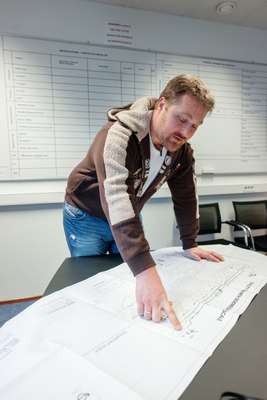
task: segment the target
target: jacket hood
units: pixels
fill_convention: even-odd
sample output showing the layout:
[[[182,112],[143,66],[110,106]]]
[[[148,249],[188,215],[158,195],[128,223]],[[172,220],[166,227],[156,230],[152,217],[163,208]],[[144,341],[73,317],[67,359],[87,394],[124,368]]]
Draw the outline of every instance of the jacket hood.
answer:
[[[111,121],[118,121],[125,125],[134,132],[138,133],[138,135],[145,133],[149,130],[150,126],[150,121],[152,114],[157,98],[153,97],[144,97],[139,99],[135,102],[131,104],[117,108],[110,109],[108,112],[108,119]]]

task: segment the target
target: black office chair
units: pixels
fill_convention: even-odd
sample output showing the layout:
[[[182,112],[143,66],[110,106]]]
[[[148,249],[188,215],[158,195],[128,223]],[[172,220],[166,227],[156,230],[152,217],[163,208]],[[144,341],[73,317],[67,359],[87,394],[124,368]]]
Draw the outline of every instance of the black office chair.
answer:
[[[200,226],[199,235],[197,240],[199,244],[221,244],[225,245],[232,244],[242,247],[248,248],[248,233],[245,227],[239,224],[234,221],[222,221],[219,207],[219,203],[211,203],[207,204],[203,204],[199,205],[199,218]],[[199,236],[209,234],[221,233],[221,227],[223,223],[242,229],[246,238],[246,243],[236,243],[222,238],[218,239],[207,240]]]
[[[267,230],[267,200],[262,200],[258,201],[252,201],[240,202],[234,201],[233,205],[235,213],[235,222],[239,223],[245,226],[250,234],[249,245],[252,249],[260,251],[267,251],[267,232],[257,235],[257,230],[262,229]],[[244,241],[244,237],[235,237],[234,239],[236,243],[243,245]],[[235,227],[234,230],[237,231],[239,227]]]

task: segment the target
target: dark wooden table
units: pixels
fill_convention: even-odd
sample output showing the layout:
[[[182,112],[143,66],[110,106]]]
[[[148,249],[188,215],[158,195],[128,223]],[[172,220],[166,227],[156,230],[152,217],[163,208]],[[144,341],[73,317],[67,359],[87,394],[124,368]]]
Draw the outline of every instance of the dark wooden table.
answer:
[[[267,400],[267,286],[265,286],[255,298],[230,332],[220,344],[198,373],[192,382],[180,398],[180,400],[218,400],[222,392],[227,391],[234,391]],[[55,291],[83,280],[97,273],[111,268],[121,263],[122,259],[116,255],[73,258],[67,258],[60,267],[46,289],[45,296]]]

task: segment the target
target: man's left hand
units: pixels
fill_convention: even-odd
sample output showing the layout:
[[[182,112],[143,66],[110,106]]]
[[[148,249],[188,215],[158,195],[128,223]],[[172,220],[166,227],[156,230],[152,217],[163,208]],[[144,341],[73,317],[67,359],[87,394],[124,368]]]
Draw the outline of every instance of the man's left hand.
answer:
[[[193,247],[195,248],[191,248],[184,251],[184,255],[189,258],[193,259],[197,261],[201,261],[199,260],[204,259],[211,261],[216,262],[224,261],[224,257],[214,251],[201,249],[200,247]]]

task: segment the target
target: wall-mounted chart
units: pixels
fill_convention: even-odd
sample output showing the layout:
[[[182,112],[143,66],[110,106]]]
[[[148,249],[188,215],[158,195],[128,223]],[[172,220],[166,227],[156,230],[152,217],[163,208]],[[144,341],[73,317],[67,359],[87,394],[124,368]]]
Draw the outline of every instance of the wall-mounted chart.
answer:
[[[0,159],[0,179],[5,180],[50,179],[59,179],[66,178],[72,168],[86,153],[95,135],[106,120],[106,111],[112,107],[127,104],[142,96],[158,96],[167,81],[179,73],[191,73],[199,76],[206,81],[216,98],[216,106],[214,112],[209,116],[192,141],[196,157],[197,173],[227,174],[267,172],[267,66],[263,65],[234,62],[129,49],[13,37],[2,36],[0,52],[0,122],[1,136]]]

